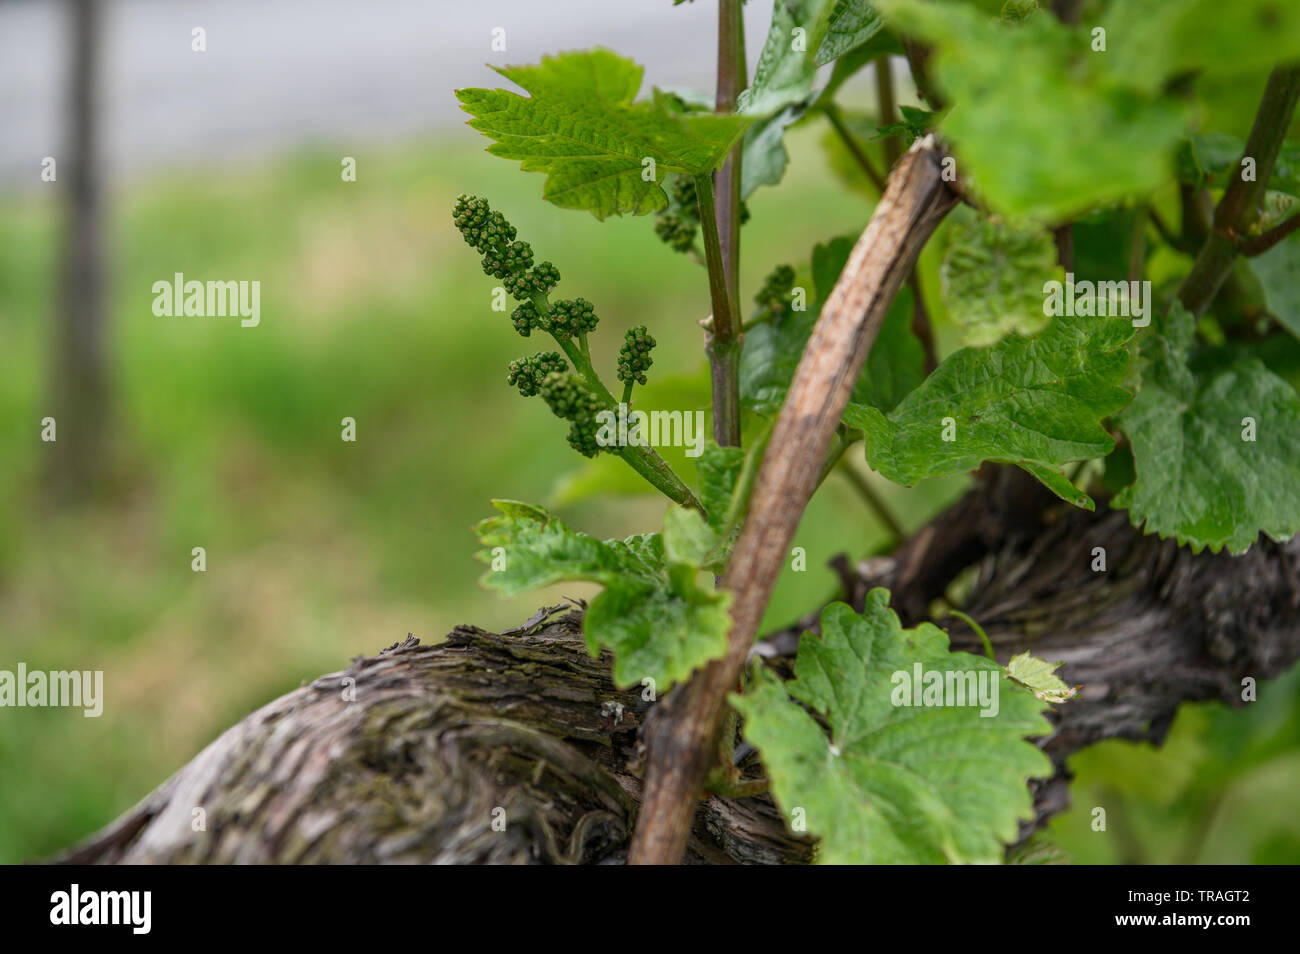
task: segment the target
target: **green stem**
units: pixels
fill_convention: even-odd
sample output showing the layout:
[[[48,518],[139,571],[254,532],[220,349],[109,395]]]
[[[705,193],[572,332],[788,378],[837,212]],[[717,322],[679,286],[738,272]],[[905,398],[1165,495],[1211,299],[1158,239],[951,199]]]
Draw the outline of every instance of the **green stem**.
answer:
[[[704,513],[704,508],[691,490],[662,458],[650,446],[629,446],[608,449],[627,463],[645,479],[678,505]]]
[[[771,784],[767,778],[742,779],[734,761],[735,741],[738,725],[738,717],[734,708],[728,707],[718,744],[717,759],[705,783],[705,789],[724,798],[743,798],[761,795],[769,790]]]
[[[1258,235],[1243,239],[1239,241],[1239,248],[1242,254],[1251,257],[1256,256],[1270,249],[1295,231],[1300,228],[1300,214],[1295,214],[1280,224]]]
[[[1300,66],[1276,67],[1270,75],[1242,156],[1255,160],[1255,178],[1248,182],[1241,178],[1240,165],[1214,212],[1212,229],[1201,248],[1191,270],[1179,289],[1179,300],[1197,318],[1206,311],[1230,273],[1239,251],[1237,242],[1258,219],[1260,203],[1266,193],[1269,179],[1300,96]]]
[[[743,148],[743,139],[735,143],[715,179],[717,212],[716,217],[723,270],[732,313],[738,322],[740,248],[740,218]],[[715,94],[715,111],[721,115],[734,113],[740,93],[747,84],[744,26],[742,11],[743,0],[719,0],[717,63]],[[734,444],[738,446],[740,442],[738,418]],[[733,334],[739,337],[739,331],[733,327]]]
[[[993,649],[989,638],[981,626],[972,617],[961,611],[953,609],[949,611],[951,615],[965,622],[978,635],[982,642],[987,656],[990,660],[996,662]]]
[[[828,120],[852,157],[882,195],[885,190],[885,181],[883,177],[876,169],[862,148],[845,125],[837,107],[834,103],[828,103],[823,110]]]
[[[713,314],[707,349],[710,366],[715,441],[722,446],[740,446],[739,371],[740,343],[735,303],[731,295],[719,236],[712,177],[706,174],[694,178],[705,247]]]
[[[906,539],[906,533],[884,502],[863,476],[845,459],[841,459],[837,469],[846,477],[873,513],[887,528],[898,542]]]
[[[652,447],[628,445],[606,449],[622,459],[653,486],[678,505],[704,512],[704,508],[691,490],[662,457]],[[587,354],[572,338],[561,339],[551,335],[588,387],[604,405],[604,409],[616,411],[618,403],[595,371]],[[534,296],[534,303],[541,314],[549,313],[549,306],[545,296]]]
[[[707,789],[720,797],[732,799],[754,797],[766,793],[770,788],[770,781],[766,777],[757,779],[730,781],[732,780],[716,779],[705,785]]]
[[[763,458],[775,424],[774,418],[753,442],[746,454],[723,524],[722,536],[727,539],[732,532],[738,529],[745,515],[759,468]]]
[[[848,448],[862,438],[862,431],[847,428],[841,425],[823,463],[817,482],[818,488],[834,469]]]
[[[895,107],[894,88],[890,54],[884,54],[875,60],[879,119],[881,127],[897,123]],[[901,154],[901,144],[896,136],[889,136],[882,143],[884,150],[887,170],[893,168]]]
[[[625,384],[622,399],[622,403],[631,405],[630,404],[633,391],[634,381],[628,380]]]

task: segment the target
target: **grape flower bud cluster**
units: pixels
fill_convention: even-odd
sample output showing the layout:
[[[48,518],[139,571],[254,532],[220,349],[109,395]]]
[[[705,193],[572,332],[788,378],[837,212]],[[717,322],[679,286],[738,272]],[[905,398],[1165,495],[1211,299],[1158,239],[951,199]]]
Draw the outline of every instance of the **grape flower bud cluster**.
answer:
[[[550,302],[547,298],[560,282],[559,270],[549,262],[534,263],[533,247],[518,239],[515,227],[479,197],[461,195],[454,204],[453,221],[467,243],[481,254],[484,273],[498,280],[519,303],[510,316],[514,329],[523,337],[530,337],[535,329],[551,334],[574,365],[572,372],[562,353],[550,350],[511,361],[506,380],[525,397],[540,396],[555,415],[570,423],[569,444],[587,457],[595,456],[602,448],[597,439],[597,414],[612,405],[613,398],[600,384],[590,364],[585,336],[597,327],[598,317],[591,302],[581,297]],[[619,354],[618,377],[630,389],[633,383],[647,384],[646,372],[653,363],[649,353],[656,343],[643,325],[629,330]],[[686,178],[678,180],[681,197],[695,203],[694,184]]]

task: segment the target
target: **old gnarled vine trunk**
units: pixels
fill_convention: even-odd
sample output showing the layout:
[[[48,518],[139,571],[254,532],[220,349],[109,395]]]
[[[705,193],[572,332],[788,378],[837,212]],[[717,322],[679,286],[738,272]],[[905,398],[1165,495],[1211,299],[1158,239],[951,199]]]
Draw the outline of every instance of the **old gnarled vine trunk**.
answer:
[[[611,684],[609,654],[591,659],[581,638],[579,613],[552,608],[515,631],[495,634],[460,626],[437,646],[409,640],[275,700],[230,729],[137,806],[59,860],[76,863],[227,862],[330,863],[621,863],[642,795],[640,735],[657,706]],[[848,602],[859,604],[870,586],[889,585],[904,621],[915,621],[963,569],[976,580],[965,608],[986,627],[1001,661],[1023,648],[1064,663],[1063,678],[1085,686],[1081,697],[1054,710],[1054,734],[1041,742],[1057,767],[1056,777],[1035,787],[1036,823],[1068,804],[1065,757],[1085,745],[1111,737],[1161,741],[1181,701],[1217,699],[1240,705],[1241,679],[1274,677],[1300,657],[1300,544],[1262,541],[1243,557],[1196,554],[1133,531],[1123,513],[1088,514],[1030,496],[1037,493],[1013,468],[986,470],[983,486],[937,519],[893,556],[838,566]],[[697,811],[686,861],[698,863],[803,863],[815,855],[812,841],[789,833],[769,796],[732,800],[713,796]],[[758,648],[777,671],[787,671],[799,627],[769,636]],[[962,624],[951,624],[954,648],[977,650],[978,640]],[[1093,571],[1093,547],[1106,549],[1108,571]],[[761,770],[752,755],[744,767],[751,777]]]

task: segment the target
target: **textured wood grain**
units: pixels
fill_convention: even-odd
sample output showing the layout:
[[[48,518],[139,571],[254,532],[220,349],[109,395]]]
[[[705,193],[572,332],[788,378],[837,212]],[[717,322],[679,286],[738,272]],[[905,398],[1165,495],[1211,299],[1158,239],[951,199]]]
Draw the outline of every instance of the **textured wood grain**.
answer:
[[[620,863],[627,858],[630,833],[642,800],[640,734],[657,706],[611,685],[609,656],[589,657],[574,614],[561,613],[500,635],[462,626],[436,647],[408,643],[364,659],[266,705],[229,730],[140,804],[60,860],[81,863]],[[1197,555],[1132,530],[1122,512],[1086,513],[1033,494],[1013,467],[1006,474],[962,500],[937,521],[943,537],[919,534],[899,554],[853,564],[839,560],[845,600],[859,606],[870,586],[890,586],[897,606],[926,605],[967,565],[975,569],[975,587],[966,608],[986,627],[1000,661],[1025,648],[1064,664],[1063,678],[1084,687],[1081,697],[1053,711],[1054,734],[1041,741],[1058,774],[1035,788],[1036,824],[1068,804],[1067,756],[1107,737],[1160,741],[1183,701],[1218,699],[1240,706],[1240,679],[1274,677],[1300,659],[1300,539],[1285,545],[1262,541],[1244,556]],[[693,863],[804,863],[814,855],[810,842],[787,833],[769,797],[698,802],[684,860]],[[774,672],[788,676],[800,627],[768,635],[759,648]],[[979,652],[978,638],[955,620],[939,621],[950,628],[954,647]],[[1094,546],[1108,550],[1108,572],[1091,570]],[[961,559],[937,543],[950,536],[963,536]],[[505,830],[491,826],[495,807],[505,809]],[[205,809],[205,831],[194,830],[194,808]],[[742,764],[750,778],[760,771],[753,755]],[[1001,519],[1009,506],[1034,518]],[[936,558],[910,559],[922,546]]]

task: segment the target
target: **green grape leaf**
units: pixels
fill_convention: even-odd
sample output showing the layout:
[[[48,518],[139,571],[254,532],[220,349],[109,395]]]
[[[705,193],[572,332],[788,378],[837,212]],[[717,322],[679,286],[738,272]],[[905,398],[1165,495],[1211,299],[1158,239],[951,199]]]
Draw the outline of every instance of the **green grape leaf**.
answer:
[[[817,69],[870,40],[883,26],[883,19],[864,0],[774,0],[771,23],[749,88],[742,92],[737,103],[738,111],[750,115],[769,115],[809,97]]]
[[[865,66],[881,55],[903,55],[904,49],[896,34],[889,30],[882,28],[873,33],[868,39],[848,52],[842,54],[836,59],[829,79],[816,98],[816,105],[820,107],[829,104],[843,84]]]
[[[667,568],[667,585],[643,583],[635,580],[608,587],[592,600],[583,621],[584,634],[593,655],[603,646],[616,654],[612,681],[621,688],[642,684],[645,679],[653,680],[657,693],[686,680],[695,669],[726,654],[730,619],[730,592],[703,588],[696,582],[696,568],[674,565]]]
[[[660,185],[669,172],[700,176],[716,169],[752,119],[686,111],[678,98],[655,91],[651,102],[633,102],[642,83],[643,67],[603,48],[544,57],[538,65],[494,68],[532,95],[526,97],[500,89],[466,88],[456,93],[464,109],[475,117],[468,124],[496,141],[488,150],[491,154],[521,161],[521,169],[546,173],[543,197],[560,207],[589,210],[600,220],[614,214],[645,214],[664,208],[669,200]],[[653,176],[646,181],[647,160],[653,160]]]
[[[830,63],[868,43],[880,33],[884,25],[884,20],[866,0],[837,0],[831,13],[825,34],[816,52],[815,61],[818,67]]]
[[[843,603],[830,604],[821,615],[821,637],[806,632],[799,643],[794,680],[784,685],[762,668],[743,695],[731,697],[744,719],[743,736],[759,749],[776,801],[787,817],[801,808],[809,831],[820,837],[819,863],[991,863],[1001,861],[1005,844],[1016,841],[1019,820],[1033,817],[1027,779],[1051,776],[1051,761],[1025,738],[1046,735],[1051,729],[1042,714],[1045,704],[1010,681],[996,663],[979,656],[949,651],[947,634],[928,622],[906,631],[888,605],[889,592],[879,588],[868,593],[862,616]],[[815,718],[793,700],[804,703],[825,719],[829,737]]]
[[[844,414],[845,423],[863,430],[868,464],[888,479],[907,486],[929,477],[951,476],[972,471],[984,460],[1018,464],[1069,502],[1091,509],[1092,501],[1075,489],[1060,472],[1064,463],[1107,455],[1115,444],[1100,421],[1124,407],[1132,396],[1120,386],[1130,359],[1124,345],[1134,331],[1127,318],[1062,316],[1055,318],[1033,339],[1013,334],[988,349],[963,348],[952,354],[888,415],[875,408],[851,403]]]
[[[593,656],[605,647],[615,654],[613,677],[616,684],[625,688],[651,678],[660,692],[687,678],[693,670],[726,653],[731,594],[699,585],[700,566],[692,561],[707,553],[713,534],[696,512],[673,507],[666,518],[664,534],[642,534],[622,540],[601,541],[569,528],[543,508],[514,501],[494,500],[500,515],[483,520],[474,528],[484,549],[476,557],[492,567],[482,578],[483,584],[508,596],[553,583],[578,580],[599,583],[606,588],[591,601],[583,621],[584,637]]]
[[[1296,233],[1279,243],[1271,249],[1249,260],[1249,267],[1261,284],[1269,311],[1290,333],[1300,339],[1300,233]]]
[[[494,500],[492,505],[502,514],[482,521],[474,528],[481,544],[489,548],[504,547],[504,568],[491,570],[481,579],[485,585],[510,598],[533,588],[566,581],[585,580],[610,586],[627,577],[653,577],[662,561],[662,545],[656,534],[654,542],[600,541],[584,533],[573,531],[542,508],[516,501]],[[490,565],[495,556],[490,549],[477,554],[477,558]]]
[[[778,412],[783,403],[795,370],[816,319],[815,313],[791,311],[780,317],[757,325],[745,332],[739,370],[739,387],[742,406],[762,415],[770,415]]]
[[[1088,36],[1041,12],[1017,24],[1003,23],[965,4],[935,4],[909,0],[883,0],[878,4],[894,28],[934,44],[933,70],[936,83],[953,104],[939,127],[956,154],[958,175],[966,177],[994,212],[1049,221],[1065,219],[1100,202],[1151,191],[1169,179],[1171,156],[1185,126],[1186,107],[1172,99],[1153,99],[1128,89],[1123,73],[1112,69],[1109,53],[1092,53]]]
[[[740,364],[741,405],[764,416],[779,411],[817,318],[848,258],[857,237],[838,237],[827,243],[816,245],[812,253],[812,272],[816,304],[804,311],[790,311],[777,319],[756,325],[746,332]],[[889,410],[924,379],[924,348],[911,330],[912,292],[907,287],[901,290],[886,315],[852,395],[852,400]]]
[[[1199,549],[1244,553],[1262,532],[1276,540],[1289,539],[1300,527],[1300,398],[1289,384],[1269,371],[1257,357],[1239,357],[1195,372],[1188,364],[1195,318],[1176,303],[1164,334],[1149,335],[1143,346],[1142,386],[1132,405],[1116,418],[1132,445],[1137,480],[1114,499],[1115,507],[1128,509],[1133,525]]]
[[[718,536],[697,510],[671,506],[665,516],[662,536],[665,558],[668,563],[697,567],[710,566],[719,541]]]
[[[1071,857],[1062,848],[1039,833],[1032,836],[1024,843],[1012,849],[1008,854],[1007,863],[1011,865],[1068,865],[1073,863]]]
[[[1300,5],[1280,0],[1235,0],[1230,5],[1218,0],[1112,0],[1100,25],[1105,29],[1106,52],[1097,54],[1110,61],[1112,72],[1144,92],[1155,93],[1174,75],[1194,72],[1212,78],[1220,75],[1239,78],[1244,74],[1266,74],[1276,63],[1300,57]]]
[[[1119,206],[1099,209],[1080,217],[1071,225],[1071,238],[1073,254],[1073,273],[1075,282],[1089,281],[1093,282],[1110,281],[1127,277],[1131,264],[1132,243],[1137,213],[1134,207]],[[1143,242],[1144,254],[1150,254],[1150,246]]]
[[[881,31],[883,20],[864,0],[775,0],[771,25],[750,87],[741,93],[737,106],[740,113],[762,116],[747,132],[745,138],[741,193],[745,199],[761,186],[779,183],[790,160],[783,139],[786,129],[804,117],[817,68],[853,51],[874,47],[871,42]]]
[[[785,130],[804,116],[805,108],[802,104],[794,104],[756,122],[746,131],[743,148],[741,198],[746,200],[759,186],[779,184],[789,162],[789,155],[784,143]]]
[[[862,373],[851,394],[851,400],[874,407],[884,412],[892,410],[925,380],[925,353],[923,345],[912,330],[913,291],[905,286],[899,293],[886,315],[868,356]]]
[[[906,105],[900,106],[901,122],[884,125],[879,128],[879,136],[899,135],[904,136],[909,146],[919,139],[924,137],[933,126],[936,114],[928,110]]]
[[[847,235],[834,238],[828,242],[815,245],[813,250],[811,264],[814,294],[818,303],[822,304],[828,299],[843,270],[857,240],[857,236]]]
[[[695,461],[700,484],[699,498],[708,514],[708,525],[715,530],[722,529],[731,501],[735,486],[744,462],[745,451],[738,447],[723,447],[710,440],[705,443],[702,453]]]
[[[1200,187],[1225,188],[1238,173],[1245,149],[1245,141],[1238,137],[1223,133],[1208,133],[1190,136],[1182,142],[1177,157],[1178,176],[1181,181]],[[1300,146],[1283,142],[1268,182],[1270,190],[1300,196]]]
[[[978,218],[952,229],[950,243],[940,269],[944,302],[953,321],[959,326],[963,343],[977,348],[994,344],[1011,332],[1029,336],[1041,330],[1049,320],[1044,308],[1043,285],[1051,280],[1064,280],[1064,270],[1057,266],[1056,244],[1050,232],[1040,227],[1012,225],[993,220]]]
[[[1050,663],[1024,652],[1012,657],[1005,668],[1010,678],[1030,691],[1039,699],[1051,703],[1062,703],[1074,697],[1079,692],[1079,687],[1070,687],[1054,673],[1063,663]]]

